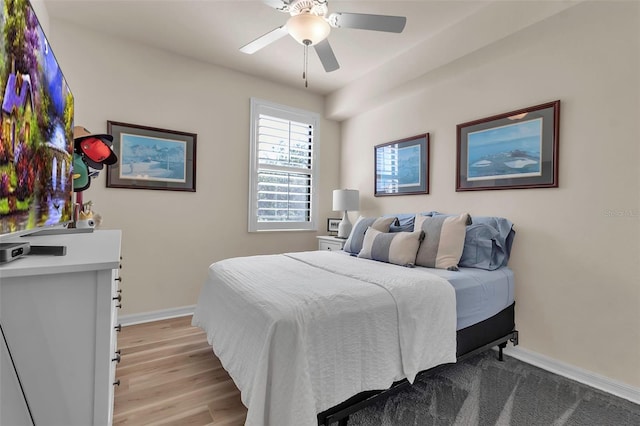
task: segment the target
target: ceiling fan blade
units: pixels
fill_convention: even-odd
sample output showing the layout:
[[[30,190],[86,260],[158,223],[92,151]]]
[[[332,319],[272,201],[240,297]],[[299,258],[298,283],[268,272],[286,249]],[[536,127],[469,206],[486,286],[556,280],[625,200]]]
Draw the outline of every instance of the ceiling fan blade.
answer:
[[[336,70],[340,68],[340,67],[333,51],[327,39],[326,39],[313,46],[326,72],[331,72]]]
[[[261,49],[283,37],[288,34],[285,24],[261,36],[240,48],[240,51],[247,54],[252,54]]]
[[[287,12],[289,11],[289,7],[293,0],[262,0],[262,2],[271,7],[275,9],[283,12]]]
[[[329,17],[329,22],[331,26],[338,28],[349,28],[400,33],[403,31],[406,23],[406,17],[399,16],[379,15],[351,13],[332,13]]]

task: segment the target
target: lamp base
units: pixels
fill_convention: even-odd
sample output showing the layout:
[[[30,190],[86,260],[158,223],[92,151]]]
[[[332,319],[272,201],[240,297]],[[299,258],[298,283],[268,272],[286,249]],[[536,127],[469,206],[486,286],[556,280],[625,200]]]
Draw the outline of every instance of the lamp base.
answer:
[[[337,237],[339,238],[346,239],[348,238],[350,234],[352,229],[352,225],[348,217],[347,211],[344,211],[343,217],[338,227],[338,233]]]

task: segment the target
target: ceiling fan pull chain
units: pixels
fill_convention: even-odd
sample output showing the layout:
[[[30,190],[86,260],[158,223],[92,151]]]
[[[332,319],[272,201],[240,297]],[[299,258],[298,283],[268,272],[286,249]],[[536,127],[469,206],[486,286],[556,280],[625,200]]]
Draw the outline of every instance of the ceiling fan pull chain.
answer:
[[[308,47],[310,43],[307,39],[304,42],[304,56],[303,61],[304,59],[303,72],[303,78],[305,82],[305,88],[309,87],[308,86]]]
[[[306,59],[307,51],[307,47],[305,44],[304,48],[303,61],[303,70],[302,77],[306,82]]]

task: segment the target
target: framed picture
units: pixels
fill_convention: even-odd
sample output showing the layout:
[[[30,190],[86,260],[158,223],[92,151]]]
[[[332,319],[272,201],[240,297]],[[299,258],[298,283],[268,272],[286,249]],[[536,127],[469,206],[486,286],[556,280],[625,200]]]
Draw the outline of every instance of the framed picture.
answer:
[[[108,133],[114,137],[112,149],[118,157],[118,162],[107,167],[107,187],[118,188],[149,189],[196,192],[196,149],[197,135],[193,133],[182,132],[151,127],[107,121]]]
[[[558,187],[558,149],[560,100],[457,125],[457,174],[456,191],[539,188]]]
[[[333,232],[337,233],[338,232],[338,228],[341,221],[341,219],[339,218],[328,218],[327,223],[327,231],[329,232]]]
[[[429,194],[429,133],[419,135],[375,146],[374,152],[375,170],[375,185],[374,196],[380,196],[418,194]]]

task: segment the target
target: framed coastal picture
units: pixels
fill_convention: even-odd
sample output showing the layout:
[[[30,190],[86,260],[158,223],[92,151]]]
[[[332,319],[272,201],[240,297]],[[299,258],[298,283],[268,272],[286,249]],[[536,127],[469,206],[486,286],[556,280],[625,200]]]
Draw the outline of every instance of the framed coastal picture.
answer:
[[[504,189],[544,188],[558,187],[558,148],[560,100],[547,103],[457,125],[457,174],[456,191]]]
[[[341,221],[341,218],[328,218],[327,223],[327,231],[330,233],[337,233],[338,231],[339,225]]]
[[[141,189],[152,189],[196,192],[196,146],[197,134],[117,122],[108,121],[108,133],[114,137],[112,148],[120,160],[107,168],[107,187]]]
[[[429,194],[429,133],[411,137],[378,145],[374,149],[375,179],[375,185],[374,196],[381,196],[419,194]]]

